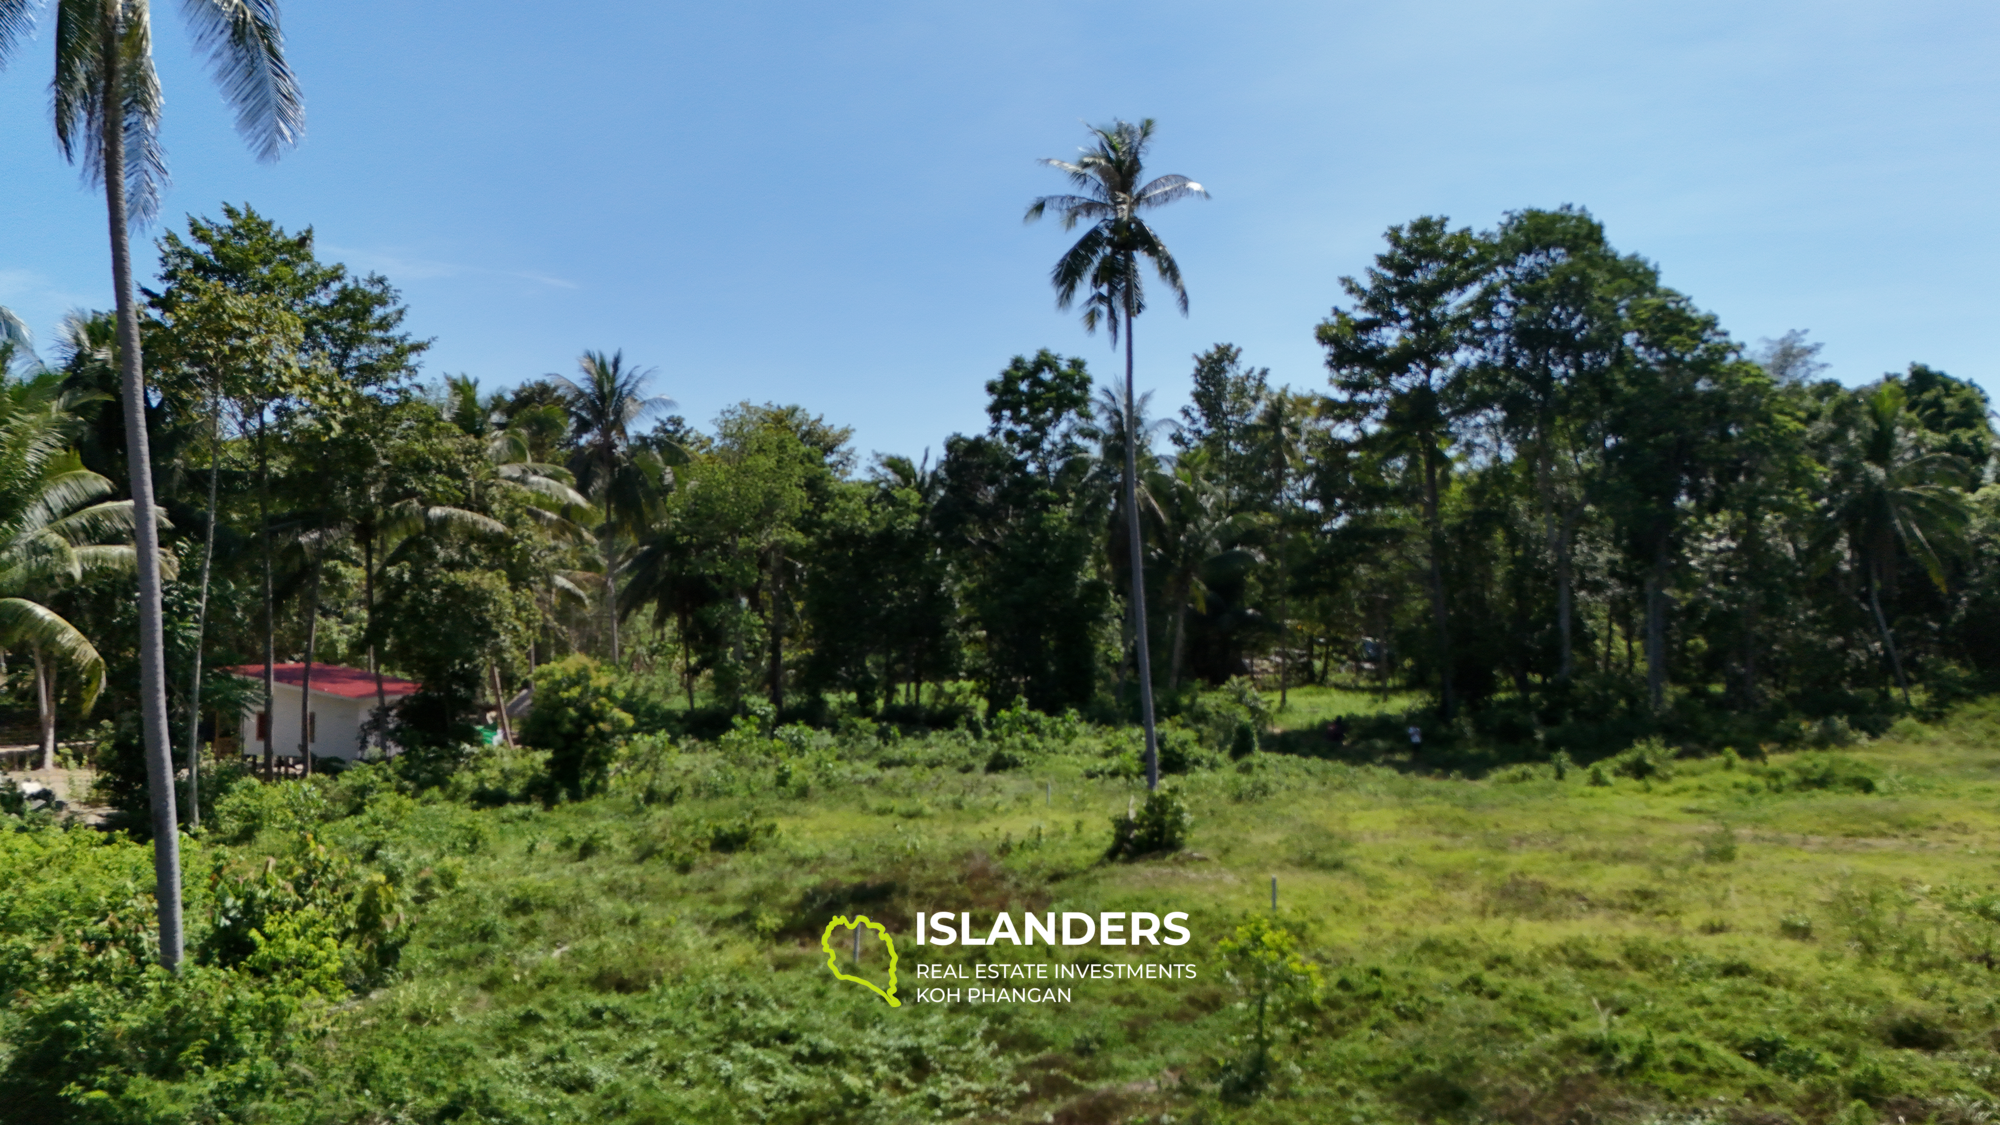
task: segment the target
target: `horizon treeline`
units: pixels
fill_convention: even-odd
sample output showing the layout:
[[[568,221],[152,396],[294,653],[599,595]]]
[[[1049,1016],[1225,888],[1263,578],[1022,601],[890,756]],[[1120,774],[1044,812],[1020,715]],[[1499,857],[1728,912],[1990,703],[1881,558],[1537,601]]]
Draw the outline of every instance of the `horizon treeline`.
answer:
[[[1170,420],[1134,410],[1155,686],[1170,711],[1199,687],[1251,675],[1268,689],[1327,683],[1428,692],[1441,720],[1512,714],[1520,738],[1556,723],[1623,717],[1658,724],[1869,717],[1979,689],[2000,669],[2000,512],[1987,399],[1976,386],[1918,363],[1857,389],[1829,380],[1801,331],[1748,352],[1641,257],[1616,251],[1587,211],[1516,211],[1485,232],[1427,217],[1399,226],[1314,330],[1327,360],[1322,380],[1286,387],[1228,343],[1193,357],[1191,403]],[[856,456],[849,430],[798,405],[739,403],[703,429],[665,411],[646,372],[616,353],[586,352],[577,372],[487,394],[465,375],[418,383],[422,352],[390,282],[318,260],[310,231],[290,234],[243,206],[161,238],[162,273],[145,295],[153,466],[176,574],[167,591],[167,654],[183,731],[193,667],[305,659],[378,668],[425,685],[394,719],[403,745],[466,741],[480,701],[518,691],[535,667],[579,652],[614,664],[668,708],[825,722],[844,716],[951,722],[972,686],[986,701],[1121,720],[1137,707],[1120,472],[1127,440],[1119,390],[1096,387],[1085,360],[1044,349],[1012,358],[988,385],[987,428],[946,438],[938,461]],[[74,447],[70,470],[110,482],[125,480],[112,326],[106,314],[78,314],[47,368],[16,355],[10,389],[14,438]],[[45,574],[32,593],[102,653],[111,716],[136,754],[136,621],[127,562]],[[91,681],[42,656],[14,702],[74,728]],[[203,707],[231,711],[251,698],[239,680],[208,674]]]

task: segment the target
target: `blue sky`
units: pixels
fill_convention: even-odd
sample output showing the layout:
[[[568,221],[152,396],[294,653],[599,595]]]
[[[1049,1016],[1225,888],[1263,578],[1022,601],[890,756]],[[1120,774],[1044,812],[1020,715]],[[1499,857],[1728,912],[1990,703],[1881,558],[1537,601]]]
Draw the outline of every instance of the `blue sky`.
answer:
[[[1312,328],[1340,298],[1338,278],[1364,269],[1386,225],[1433,212],[1482,228],[1519,206],[1584,205],[1745,342],[1807,328],[1840,379],[1857,383],[1920,359],[1999,391],[1991,330],[2000,293],[1993,197],[2000,178],[2000,6],[1973,3],[1689,2],[1119,3],[732,3],[296,0],[284,6],[290,55],[307,92],[307,139],[275,166],[252,162],[182,35],[177,4],[155,11],[173,182],[165,218],[245,200],[288,227],[315,226],[324,255],[385,274],[405,292],[415,333],[437,338],[425,374],[469,372],[491,388],[571,367],[581,349],[624,349],[697,422],[738,400],[799,402],[855,429],[859,450],[916,454],[984,424],[982,384],[1014,354],[1046,345],[1115,372],[1109,345],[1054,309],[1045,274],[1066,243],[1056,224],[1021,225],[1026,202],[1061,185],[1035,158],[1073,153],[1087,121],[1152,116],[1162,122],[1152,168],[1193,175],[1214,193],[1158,214],[1190,283],[1191,317],[1158,306],[1138,323],[1140,381],[1166,410],[1182,402],[1192,352],[1229,340],[1284,383],[1325,386]],[[48,118],[48,26],[0,79],[0,297],[48,340],[63,310],[110,302],[102,204],[56,156]]]

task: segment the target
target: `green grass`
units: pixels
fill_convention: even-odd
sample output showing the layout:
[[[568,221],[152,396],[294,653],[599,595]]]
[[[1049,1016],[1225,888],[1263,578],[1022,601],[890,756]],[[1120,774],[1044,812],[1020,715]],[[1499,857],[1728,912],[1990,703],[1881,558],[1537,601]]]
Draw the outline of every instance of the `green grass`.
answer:
[[[409,938],[394,981],[336,1006],[241,1121],[771,1121],[1346,1122],[1989,1121],[2000,1111],[1998,964],[2000,841],[2000,708],[1984,704],[1933,728],[1905,721],[1887,738],[1835,754],[1673,762],[1674,776],[1643,781],[1529,767],[1470,782],[1273,754],[1171,780],[1194,815],[1186,853],[1134,864],[1103,863],[1109,821],[1144,791],[1132,780],[1087,777],[1110,750],[1094,736],[1002,775],[979,772],[988,748],[945,736],[902,746],[804,748],[779,772],[766,742],[662,758],[651,779],[680,785],[673,803],[620,793],[572,804],[487,809],[378,793],[361,812],[312,825],[328,845],[388,873],[403,886]],[[1198,980],[1140,987],[1085,982],[1069,1006],[888,1006],[827,974],[819,936],[833,914],[868,913],[906,942],[917,910],[1187,910],[1195,941],[1167,957],[1199,964]],[[1299,933],[1325,984],[1315,1002],[1284,1011],[1257,1084],[1247,994],[1224,976],[1217,943],[1242,921],[1267,914],[1274,875],[1282,922]],[[916,961],[1083,960],[1146,956],[1098,948],[902,948],[902,996],[914,995]],[[1356,708],[1363,697],[1310,688],[1294,693],[1287,727]],[[776,825],[741,851],[703,850],[745,820]],[[267,827],[238,857],[291,848],[297,823]],[[882,952],[869,942],[861,965],[879,974]]]
[[[1392,690],[1387,693],[1329,685],[1324,686],[1309,685],[1291,688],[1286,694],[1286,706],[1279,706],[1280,693],[1274,689],[1259,692],[1270,708],[1275,728],[1282,731],[1320,729],[1335,718],[1381,715],[1399,715],[1426,705],[1429,698],[1421,693]]]

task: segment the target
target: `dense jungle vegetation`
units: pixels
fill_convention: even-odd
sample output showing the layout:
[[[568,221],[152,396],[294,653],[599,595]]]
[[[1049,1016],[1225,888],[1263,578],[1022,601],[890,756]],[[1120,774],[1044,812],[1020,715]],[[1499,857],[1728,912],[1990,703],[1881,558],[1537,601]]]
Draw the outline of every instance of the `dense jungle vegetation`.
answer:
[[[1981,390],[1921,364],[1853,389],[1826,379],[1799,332],[1747,353],[1640,258],[1615,252],[1587,213],[1518,212],[1484,233],[1425,218],[1388,231],[1387,246],[1318,329],[1331,378],[1320,390],[1282,387],[1226,344],[1193,358],[1191,404],[1169,420],[1132,403],[1154,686],[1169,714],[1201,688],[1246,675],[1271,688],[1353,682],[1426,694],[1429,735],[1441,753],[1476,742],[1518,758],[1660,736],[1713,749],[1793,740],[1802,724],[1834,719],[1867,731],[1985,690],[2000,664],[1991,427]],[[989,383],[988,427],[944,439],[938,458],[857,457],[843,428],[800,407],[743,402],[702,429],[671,413],[620,354],[586,353],[577,371],[485,395],[468,375],[425,384],[391,284],[318,261],[311,239],[233,207],[165,238],[144,335],[157,398],[147,414],[173,577],[168,588],[169,691],[185,732],[194,666],[304,660],[383,668],[423,683],[423,694],[383,721],[410,748],[468,745],[479,702],[526,686],[537,666],[582,653],[659,684],[640,728],[715,735],[752,705],[819,727],[850,717],[941,727],[1012,702],[1116,724],[1136,711],[1120,477],[1127,413],[1116,390],[1094,391],[1086,361],[1045,350],[1013,358]],[[25,644],[37,673],[12,681],[17,705],[44,714],[48,746],[109,720],[108,753],[136,761],[129,523],[110,319],[78,313],[46,368],[16,348],[5,406],[15,593],[74,631]],[[244,701],[237,680],[204,675],[202,709],[232,714]],[[264,753],[297,754],[297,732],[277,731]],[[108,694],[85,714],[103,668]]]

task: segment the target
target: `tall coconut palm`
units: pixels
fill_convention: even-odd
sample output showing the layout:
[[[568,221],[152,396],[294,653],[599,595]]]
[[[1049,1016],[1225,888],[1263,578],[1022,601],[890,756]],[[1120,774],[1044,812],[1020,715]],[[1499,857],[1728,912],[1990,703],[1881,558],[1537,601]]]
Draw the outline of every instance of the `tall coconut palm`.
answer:
[[[1906,706],[1909,702],[1909,686],[1891,627],[1881,605],[1881,589],[1892,577],[1899,549],[1917,561],[1941,590],[1945,585],[1945,558],[1958,543],[1968,516],[1961,487],[1972,478],[1962,459],[1927,448],[1919,438],[1917,421],[1908,414],[1906,389],[1898,382],[1886,381],[1862,401],[1862,414],[1836,458],[1829,528],[1843,535],[1863,574],[1869,605]]]
[[[1085,293],[1083,322],[1092,333],[1103,323],[1115,349],[1122,333],[1126,352],[1125,404],[1135,403],[1133,321],[1146,308],[1139,261],[1143,257],[1173,294],[1184,316],[1189,304],[1179,267],[1163,242],[1142,217],[1142,213],[1190,196],[1208,196],[1201,185],[1177,174],[1144,180],[1143,158],[1156,126],[1152,118],[1135,124],[1120,120],[1107,127],[1091,127],[1094,143],[1074,162],[1046,159],[1042,162],[1065,173],[1081,194],[1040,196],[1029,207],[1024,220],[1031,222],[1053,212],[1068,231],[1086,223],[1086,233],[1061,257],[1050,275],[1060,309],[1070,309],[1080,292]],[[1157,790],[1159,771],[1144,593],[1143,554],[1139,524],[1135,442],[1125,442],[1124,488],[1131,575],[1131,598],[1138,659],[1148,787]],[[1128,417],[1127,433],[1137,430]]]
[[[118,328],[118,349],[133,501],[138,512],[152,513],[155,505],[146,427],[143,364],[129,243],[130,227],[153,217],[167,175],[158,138],[162,94],[150,54],[150,19],[147,0],[50,0],[56,14],[53,102],[57,143],[68,160],[82,162],[86,179],[105,190]],[[274,159],[303,129],[301,94],[283,55],[276,0],[183,0],[195,43],[205,51],[242,134],[260,159]],[[153,518],[135,520],[139,595],[142,720],[152,807],[161,962],[177,969],[183,954],[177,818],[167,726],[159,536]],[[30,33],[41,0],[0,0],[0,67]]]
[[[556,374],[549,377],[563,392],[578,444],[572,467],[579,491],[599,505],[603,519],[598,532],[603,565],[604,601],[610,657],[614,664],[620,660],[616,538],[620,532],[635,526],[645,505],[649,474],[637,470],[630,428],[646,414],[673,406],[670,398],[643,395],[644,386],[653,371],[625,366],[621,351],[608,356],[600,352],[587,352],[578,360],[579,378],[574,380]]]

